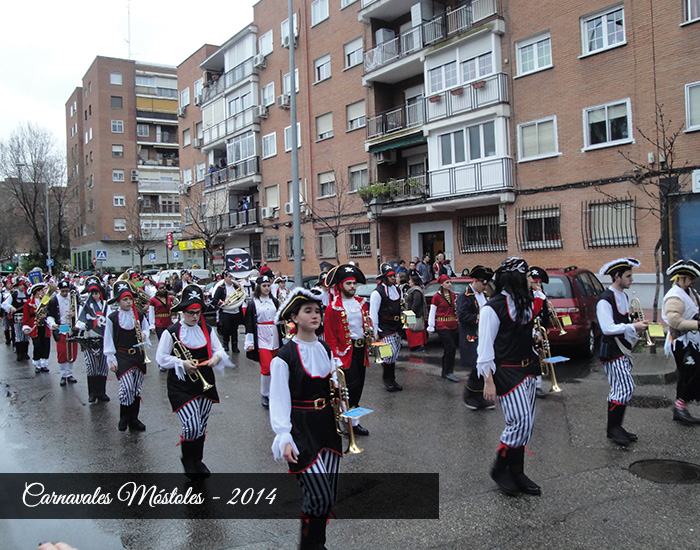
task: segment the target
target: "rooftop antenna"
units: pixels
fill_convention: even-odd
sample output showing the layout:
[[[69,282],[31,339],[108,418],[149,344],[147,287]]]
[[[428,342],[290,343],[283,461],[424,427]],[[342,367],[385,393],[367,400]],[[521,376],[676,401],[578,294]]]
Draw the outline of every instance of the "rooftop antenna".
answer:
[[[132,59],[131,46],[131,41],[130,18],[130,0],[127,0],[127,37],[126,41],[128,46],[128,59]]]

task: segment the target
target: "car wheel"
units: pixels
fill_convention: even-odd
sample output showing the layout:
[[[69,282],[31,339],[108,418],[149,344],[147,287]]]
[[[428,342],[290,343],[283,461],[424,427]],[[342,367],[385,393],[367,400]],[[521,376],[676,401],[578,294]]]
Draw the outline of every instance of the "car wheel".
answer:
[[[596,334],[593,325],[589,329],[588,337],[585,343],[581,348],[581,353],[583,357],[589,359],[593,357],[595,353],[596,347]]]

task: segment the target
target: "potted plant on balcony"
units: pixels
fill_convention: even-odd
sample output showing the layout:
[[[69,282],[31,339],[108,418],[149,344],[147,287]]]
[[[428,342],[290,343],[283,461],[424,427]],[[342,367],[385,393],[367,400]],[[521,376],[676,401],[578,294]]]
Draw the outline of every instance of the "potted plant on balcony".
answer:
[[[409,178],[404,182],[405,190],[407,195],[413,197],[421,197],[425,195],[425,188],[423,182],[418,179],[414,178]]]
[[[429,102],[434,103],[438,103],[441,101],[442,97],[440,94],[429,97]]]
[[[379,182],[362,188],[358,190],[358,194],[366,205],[375,197],[379,197],[388,200],[397,195],[397,184],[389,180],[389,182]]]
[[[484,87],[486,83],[484,80],[482,80],[478,81],[472,82],[472,88],[477,89],[483,88]]]
[[[450,90],[451,95],[456,96],[462,95],[464,90],[463,91],[463,87],[457,87],[459,88],[454,88]]]

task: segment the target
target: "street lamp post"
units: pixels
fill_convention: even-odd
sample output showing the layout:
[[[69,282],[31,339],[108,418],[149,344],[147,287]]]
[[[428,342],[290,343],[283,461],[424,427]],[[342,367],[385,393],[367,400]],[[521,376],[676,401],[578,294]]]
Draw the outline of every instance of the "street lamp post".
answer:
[[[45,204],[46,210],[46,219],[47,241],[47,252],[46,265],[48,269],[49,277],[52,275],[52,264],[51,251],[50,228],[49,203],[49,183],[47,179],[46,184],[46,190],[45,194],[46,198]],[[18,171],[18,177],[20,185],[22,184],[21,169],[27,165],[22,162],[17,162],[16,164]]]
[[[381,261],[380,250],[379,218],[382,213],[385,202],[386,201],[382,198],[374,196],[369,203],[368,207],[375,221],[376,235],[376,246],[377,268],[377,273],[380,273]]]

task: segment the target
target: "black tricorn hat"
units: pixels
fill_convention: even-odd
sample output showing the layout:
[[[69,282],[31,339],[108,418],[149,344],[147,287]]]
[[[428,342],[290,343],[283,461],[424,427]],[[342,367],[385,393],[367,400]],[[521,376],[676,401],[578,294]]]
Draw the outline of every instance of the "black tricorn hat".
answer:
[[[125,281],[117,281],[113,288],[113,296],[108,302],[109,304],[113,304],[118,302],[121,298],[127,295],[127,294],[133,298],[133,293],[131,285]]]
[[[105,290],[98,277],[94,276],[90,276],[85,280],[85,284],[81,294],[89,294],[94,290],[98,290],[101,294],[104,299],[105,295]]]
[[[545,269],[535,266],[531,266],[529,271],[531,276],[533,280],[540,281],[545,284],[549,283],[549,277],[545,270]]]
[[[199,305],[204,311],[205,305],[203,290],[198,285],[192,284],[188,284],[183,290],[181,295],[182,301],[170,310],[173,312],[186,311],[190,306]]]
[[[329,271],[326,280],[326,284],[329,288],[334,285],[342,283],[349,279],[354,279],[359,284],[366,284],[366,279],[363,273],[357,266],[346,264],[342,264],[335,267]]]
[[[60,281],[59,281],[56,286],[57,290],[67,289],[71,289],[71,284],[69,280],[64,279]]]
[[[472,269],[467,275],[477,280],[488,281],[492,278],[494,273],[492,268],[487,267],[481,265],[475,265]]]
[[[382,263],[380,267],[380,272],[377,276],[378,278],[385,277],[392,275],[395,275],[396,273],[393,267],[388,263]]]
[[[321,296],[313,292],[302,287],[295,287],[285,300],[280,306],[275,317],[275,323],[280,324],[291,320],[291,314],[297,314],[303,305],[310,302],[318,304],[323,312],[323,306]]]

